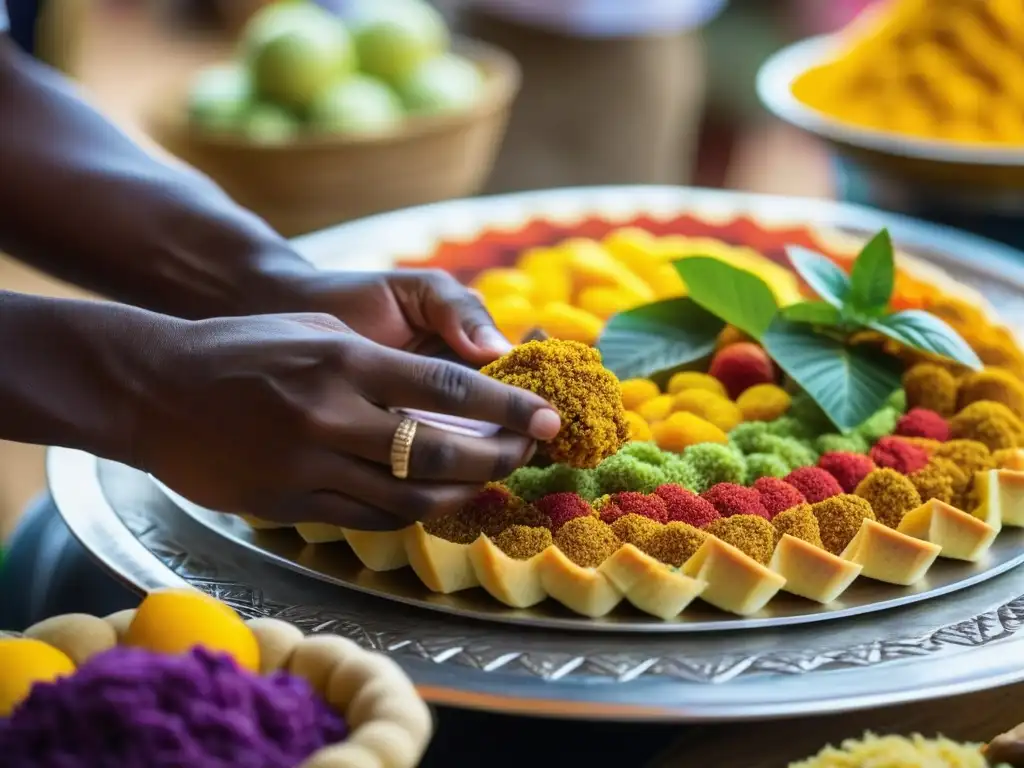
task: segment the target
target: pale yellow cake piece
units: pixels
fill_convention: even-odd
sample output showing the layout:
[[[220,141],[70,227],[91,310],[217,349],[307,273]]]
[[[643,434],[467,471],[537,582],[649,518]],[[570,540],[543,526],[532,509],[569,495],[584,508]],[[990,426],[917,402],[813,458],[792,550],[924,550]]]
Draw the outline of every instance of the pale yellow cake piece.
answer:
[[[705,601],[723,610],[740,615],[749,615],[759,611],[785,586],[785,578],[754,560],[738,549],[714,537],[708,538],[680,570],[686,575],[708,584],[699,596]]]
[[[418,523],[403,530],[406,551],[410,565],[421,580],[432,591],[447,594],[478,586],[479,582],[468,554],[469,545],[454,543],[427,533],[422,524]]]
[[[1000,466],[1003,469],[1018,471],[1024,471],[1024,449],[1017,448],[1017,449],[1008,450],[1004,452],[1000,452],[1003,456]]]
[[[319,523],[300,523],[295,525],[296,531],[303,540],[309,544],[320,544],[337,542],[345,540],[345,535],[343,529],[337,526]]]
[[[859,531],[840,556],[845,559],[863,566],[862,575],[883,582],[905,586],[913,584],[922,578],[937,558],[941,549],[939,545],[910,536],[872,520],[865,519]]]
[[[540,559],[544,556],[542,552],[526,560],[520,560],[510,557],[494,544],[488,537],[481,535],[468,549],[469,559],[480,585],[492,596],[504,604],[514,608],[526,608],[542,602],[547,596],[540,578]]]
[[[988,550],[998,534],[997,530],[980,518],[973,516],[937,499],[930,499],[904,516],[898,528],[899,532],[939,545],[941,557],[975,562]]]
[[[665,620],[678,616],[707,587],[706,582],[690,577],[644,553],[631,544],[624,544],[598,568],[625,596],[628,601],[642,611]]]
[[[270,530],[287,528],[291,527],[290,525],[268,521],[249,515],[240,515],[239,517],[255,530]]]
[[[1024,472],[1010,469],[996,469],[976,473],[974,487],[978,497],[978,507],[972,511],[973,515],[983,520],[998,531],[1004,525],[1014,527],[1024,527]]]
[[[824,604],[834,601],[848,588],[862,571],[862,565],[838,557],[822,548],[785,533],[776,547],[769,568],[787,579],[783,589],[790,593]]]
[[[549,546],[540,556],[538,564],[542,584],[548,595],[577,613],[593,618],[598,618],[607,614],[620,603],[624,595],[603,572],[596,568],[584,568],[575,564],[557,546]]]
[[[404,530],[394,531],[360,531],[349,529],[343,529],[346,541],[363,565],[374,572],[382,572],[400,569],[409,564]]]

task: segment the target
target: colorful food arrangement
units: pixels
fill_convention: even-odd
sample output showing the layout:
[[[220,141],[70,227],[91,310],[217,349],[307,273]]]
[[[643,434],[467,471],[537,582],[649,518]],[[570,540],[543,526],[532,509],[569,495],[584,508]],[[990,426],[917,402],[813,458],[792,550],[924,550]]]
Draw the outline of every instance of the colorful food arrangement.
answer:
[[[431,716],[406,676],[388,658],[363,651],[352,642],[336,637],[305,638],[298,628],[269,618],[243,622],[229,607],[192,589],[152,592],[138,608],[103,619],[82,615],[58,616],[31,627],[23,637],[0,638],[0,750],[6,764],[67,766],[119,765],[128,768],[247,765],[268,768],[350,768],[371,765],[411,768],[418,763],[431,733]]]
[[[842,33],[838,52],[828,61],[805,72],[792,85],[793,94],[808,106],[846,123],[928,139],[999,145],[1024,144],[1024,115],[1021,111],[1021,74],[1024,70],[1021,32],[1024,28],[1024,5],[1000,0],[977,0],[961,3],[939,3],[926,0],[894,0],[880,4]]]
[[[244,33],[237,62],[206,69],[198,75],[189,93],[189,118],[198,129],[212,134],[244,136],[253,141],[269,143],[288,141],[303,133],[318,135],[379,135],[397,130],[412,116],[468,111],[480,100],[484,87],[484,74],[469,60],[450,51],[450,34],[441,15],[424,0],[376,0],[356,4],[350,18],[342,19],[311,2],[300,0],[269,5],[252,18]]]
[[[974,562],[983,557],[1003,526],[1024,526],[1024,387],[1019,378],[1024,357],[1010,334],[970,301],[898,267],[887,233],[879,233],[851,260],[827,258],[802,246],[787,249],[788,266],[731,244],[704,242],[705,256],[693,250],[692,240],[649,235],[628,227],[589,241],[571,237],[544,248],[527,249],[512,262],[467,277],[499,318],[503,300],[526,301],[531,311],[515,322],[526,335],[530,317],[545,317],[539,292],[563,285],[556,299],[564,319],[595,286],[632,297],[606,318],[592,311],[587,326],[549,323],[550,340],[526,342],[482,372],[547,397],[563,416],[563,431],[540,451],[540,460],[485,488],[474,502],[455,514],[393,533],[367,533],[320,525],[297,525],[298,533],[311,544],[345,540],[367,568],[381,572],[410,566],[429,589],[446,594],[479,586],[508,607],[527,608],[551,597],[582,616],[602,617],[624,601],[662,620],[676,618],[695,598],[733,614],[754,615],[781,591],[826,605],[840,597],[858,577],[904,586],[919,582],[938,558]],[[652,267],[645,279],[636,264]]]

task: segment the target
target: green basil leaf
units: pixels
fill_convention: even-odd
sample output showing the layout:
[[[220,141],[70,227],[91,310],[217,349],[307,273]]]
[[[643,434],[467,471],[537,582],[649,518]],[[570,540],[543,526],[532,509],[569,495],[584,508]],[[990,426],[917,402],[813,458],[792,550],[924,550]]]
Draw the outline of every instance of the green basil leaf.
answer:
[[[879,318],[868,325],[872,329],[908,346],[946,358],[976,370],[982,368],[982,362],[974,351],[955,330],[938,317],[922,310],[906,310]]]
[[[895,285],[895,268],[893,247],[888,231],[883,229],[863,248],[853,265],[849,279],[850,287],[846,302],[855,313],[875,317],[887,310]]]
[[[690,257],[676,261],[674,265],[687,286],[688,297],[699,306],[758,340],[767,329],[778,311],[775,298],[770,288],[758,277],[750,272],[733,266],[719,259],[711,257]]]
[[[784,318],[790,321],[806,323],[817,325],[826,325],[833,326],[841,323],[841,313],[837,308],[823,301],[808,301],[786,306],[781,311]]]
[[[686,298],[675,298],[648,304],[613,316],[608,322],[597,344],[605,365],[621,379],[650,377],[711,355],[725,323],[717,317]]]
[[[841,340],[815,333],[810,327],[778,319],[761,340],[764,348],[780,368],[814,400],[833,424],[843,433],[855,428],[884,406],[892,393],[900,387],[901,367],[898,360],[866,347],[851,347]]]
[[[786,250],[787,255],[797,273],[815,292],[821,299],[837,308],[841,308],[846,301],[850,288],[849,278],[841,268],[825,256],[800,246],[789,246]]]

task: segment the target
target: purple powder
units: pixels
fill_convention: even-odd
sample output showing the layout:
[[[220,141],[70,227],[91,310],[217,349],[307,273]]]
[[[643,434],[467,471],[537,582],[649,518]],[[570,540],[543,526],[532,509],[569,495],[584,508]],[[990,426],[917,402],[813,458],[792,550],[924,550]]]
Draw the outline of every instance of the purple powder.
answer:
[[[36,685],[29,696],[7,720],[0,720],[0,764],[14,768],[217,768],[293,768],[323,746],[343,740],[347,733],[346,724],[302,679],[280,671],[264,678],[240,669],[230,657],[198,649],[181,656],[160,655],[137,649],[119,648],[94,657],[71,676],[53,683]]]

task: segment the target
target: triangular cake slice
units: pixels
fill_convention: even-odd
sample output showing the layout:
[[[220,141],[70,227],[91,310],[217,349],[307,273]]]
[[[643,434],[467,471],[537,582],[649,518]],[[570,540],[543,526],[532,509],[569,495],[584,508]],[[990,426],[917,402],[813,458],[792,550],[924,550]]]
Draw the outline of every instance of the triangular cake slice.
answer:
[[[337,526],[319,523],[300,523],[295,525],[296,531],[303,540],[308,544],[321,544],[345,541],[345,535],[343,529]]]
[[[976,473],[974,487],[978,497],[978,506],[972,513],[999,531],[1003,525],[1014,527],[1024,527],[1024,471],[1005,469],[997,469]]]
[[[556,546],[550,546],[540,555],[539,568],[542,584],[547,594],[574,612],[593,618],[605,616],[619,604],[624,596],[621,590],[598,568],[584,568],[574,563]]]
[[[996,538],[998,531],[979,517],[973,516],[937,499],[930,499],[904,516],[898,528],[901,533],[939,545],[941,557],[974,562],[981,558]]]
[[[468,547],[468,555],[477,578],[484,589],[497,600],[513,608],[526,608],[537,604],[548,598],[540,577],[540,563],[543,551],[526,560],[520,560],[508,556],[486,536],[482,535]]]
[[[679,569],[674,568],[651,557],[630,544],[624,544],[598,568],[626,595],[629,602],[642,611],[665,620],[676,618],[704,589],[707,583],[683,574]]]
[[[684,574],[708,584],[699,596],[705,601],[723,610],[740,615],[751,615],[761,610],[784,586],[785,578],[756,561],[738,549],[714,537],[709,537],[681,569]]]
[[[862,575],[883,582],[905,586],[912,585],[922,578],[937,558],[941,549],[939,545],[907,535],[873,520],[865,519],[859,531],[840,556],[845,559],[863,566]]]
[[[375,572],[382,572],[400,569],[410,564],[406,549],[404,531],[363,531],[344,529],[345,538],[354,553],[365,567]]]
[[[841,558],[817,546],[785,533],[777,544],[769,568],[785,578],[784,591],[824,604],[834,601],[847,589],[862,571],[862,565]]]
[[[409,564],[427,587],[437,593],[448,594],[477,586],[479,582],[468,554],[469,545],[452,542],[428,533],[420,522],[403,530],[405,547]]]

